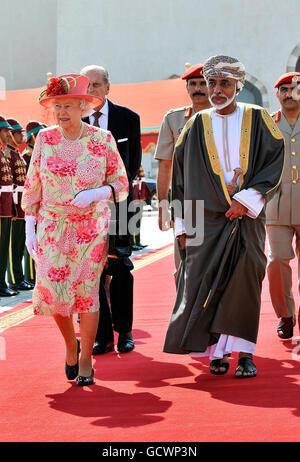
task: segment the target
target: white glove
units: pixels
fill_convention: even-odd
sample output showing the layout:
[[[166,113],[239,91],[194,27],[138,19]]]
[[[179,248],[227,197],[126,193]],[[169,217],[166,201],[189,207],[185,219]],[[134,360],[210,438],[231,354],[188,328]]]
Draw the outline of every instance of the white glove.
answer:
[[[111,195],[111,188],[108,186],[102,186],[102,187],[89,190],[85,190],[80,192],[76,196],[70,203],[70,205],[73,205],[80,208],[84,208],[89,206],[92,202],[104,201],[109,199]]]
[[[26,238],[25,242],[28,252],[33,259],[34,259],[34,254],[37,250],[37,242],[35,226],[36,224],[36,217],[34,216],[26,216],[25,219],[26,225],[25,223],[25,228]]]

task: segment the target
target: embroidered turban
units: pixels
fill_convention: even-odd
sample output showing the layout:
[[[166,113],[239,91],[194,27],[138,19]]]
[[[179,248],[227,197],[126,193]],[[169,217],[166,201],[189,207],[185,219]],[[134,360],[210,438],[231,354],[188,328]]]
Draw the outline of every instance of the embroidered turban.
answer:
[[[245,81],[245,66],[235,58],[227,56],[219,55],[217,56],[213,56],[209,58],[204,62],[203,69],[203,74],[206,81],[209,77],[231,78],[237,80],[237,87],[240,91],[242,89]]]

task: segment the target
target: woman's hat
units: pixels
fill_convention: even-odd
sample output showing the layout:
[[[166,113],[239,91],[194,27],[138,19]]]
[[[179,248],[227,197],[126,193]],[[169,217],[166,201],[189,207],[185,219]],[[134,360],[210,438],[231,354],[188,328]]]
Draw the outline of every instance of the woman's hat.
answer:
[[[48,74],[48,83],[46,89],[41,92],[39,99],[40,104],[45,107],[49,107],[49,103],[55,99],[67,98],[74,98],[83,99],[91,103],[95,107],[100,106],[104,101],[99,97],[87,94],[87,90],[89,85],[89,79],[85,76],[78,74],[66,74],[55,78],[49,77],[53,74]]]

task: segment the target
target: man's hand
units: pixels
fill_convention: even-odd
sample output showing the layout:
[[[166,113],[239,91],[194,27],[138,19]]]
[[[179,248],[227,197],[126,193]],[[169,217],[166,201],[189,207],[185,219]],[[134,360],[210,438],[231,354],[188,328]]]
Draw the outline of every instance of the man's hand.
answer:
[[[240,218],[247,214],[248,210],[248,209],[239,202],[235,200],[232,200],[232,202],[231,206],[227,212],[226,212],[225,216],[231,220],[229,221],[232,221],[237,218]]]
[[[158,221],[159,229],[162,231],[166,231],[170,229],[171,225],[171,218],[168,206],[169,205],[167,200],[164,200],[159,203],[159,212]]]
[[[177,235],[177,239],[178,239],[181,250],[185,250],[186,246],[186,234],[182,234],[178,236]]]
[[[170,227],[170,218],[168,198],[169,187],[171,179],[172,165],[172,160],[159,160],[159,165],[157,177],[157,182],[156,186],[159,205],[159,212],[158,223],[160,231],[167,231]]]

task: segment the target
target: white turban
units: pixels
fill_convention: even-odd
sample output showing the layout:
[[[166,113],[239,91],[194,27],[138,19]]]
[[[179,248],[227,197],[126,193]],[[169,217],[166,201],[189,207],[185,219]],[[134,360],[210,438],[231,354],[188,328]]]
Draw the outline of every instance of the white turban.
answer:
[[[213,56],[209,58],[204,62],[203,69],[203,74],[206,81],[211,77],[230,78],[237,80],[237,87],[240,91],[243,88],[245,80],[245,66],[235,58],[227,56],[219,55],[217,56]]]

